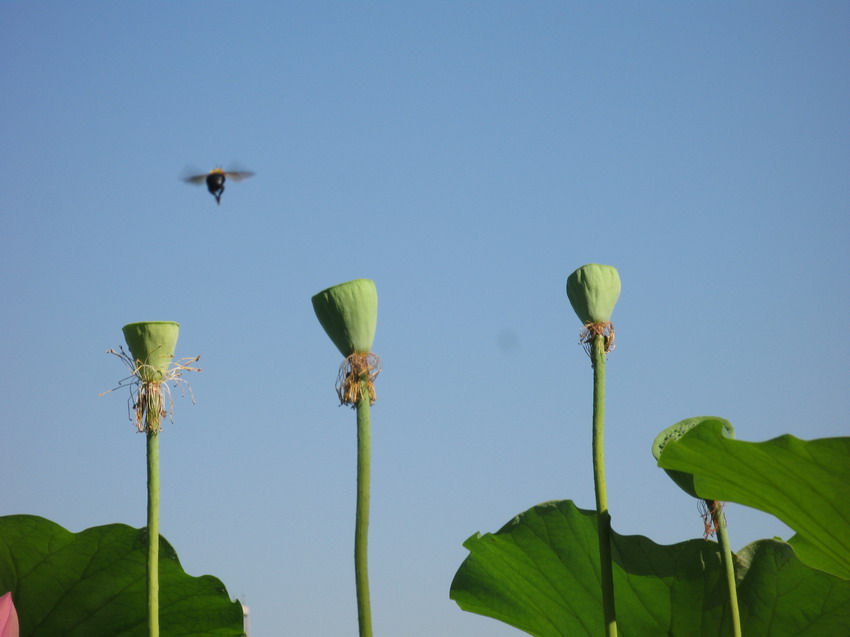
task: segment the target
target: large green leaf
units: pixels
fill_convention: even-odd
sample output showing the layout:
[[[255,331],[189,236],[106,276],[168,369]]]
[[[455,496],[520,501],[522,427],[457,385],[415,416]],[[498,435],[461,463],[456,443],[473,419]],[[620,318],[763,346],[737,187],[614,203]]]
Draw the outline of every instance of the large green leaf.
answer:
[[[812,637],[845,636],[850,635],[850,583],[846,580],[807,566],[799,559],[789,544],[774,540],[760,540],[749,545],[736,554],[736,575],[743,634],[748,637],[767,636],[771,637],[800,636]]]
[[[762,443],[737,441],[724,435],[723,420],[707,417],[678,439],[669,441],[660,453],[659,466],[666,469],[692,474],[695,489],[700,498],[736,502],[773,514],[797,533],[789,541],[802,561],[808,565],[850,579],[850,437],[804,441],[788,434]]]
[[[495,534],[475,534],[463,545],[471,552],[455,576],[449,595],[465,610],[496,618],[538,637],[603,636],[596,513],[579,509],[570,501],[543,503],[516,517]],[[621,637],[679,636],[686,637],[718,637],[731,634],[731,624],[725,602],[727,598],[717,543],[698,539],[664,547],[642,536],[613,535],[612,547],[618,629]],[[739,597],[747,637],[785,636],[836,637],[850,634],[850,582],[803,566],[785,543],[764,540],[752,546],[738,563]]]
[[[147,633],[146,584],[146,532],[119,523],[91,528],[75,534],[46,519],[28,515],[0,516],[0,595],[11,590],[19,617],[22,637],[145,637]],[[242,608],[238,602],[231,601],[222,583],[212,576],[192,577],[184,572],[173,549],[164,538],[160,538],[160,620],[162,637],[239,636],[243,634]]]

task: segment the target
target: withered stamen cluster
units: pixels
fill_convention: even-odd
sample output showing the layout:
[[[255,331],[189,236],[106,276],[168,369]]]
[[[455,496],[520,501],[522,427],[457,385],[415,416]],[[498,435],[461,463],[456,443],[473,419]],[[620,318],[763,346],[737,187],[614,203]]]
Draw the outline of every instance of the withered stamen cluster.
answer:
[[[604,352],[607,356],[615,347],[614,343],[615,337],[613,323],[609,321],[596,323],[589,322],[584,324],[580,336],[579,342],[583,345],[586,352],[590,355],[591,344],[595,337],[599,335],[603,336],[604,340]]]
[[[704,540],[716,535],[718,528],[718,522],[721,515],[725,515],[723,512],[723,503],[719,501],[707,500],[699,500],[699,508],[704,525]]]
[[[381,370],[381,359],[375,353],[354,353],[347,357],[340,366],[336,384],[336,389],[341,405],[350,405],[353,409],[368,393],[370,405],[374,404],[377,398],[374,382]]]
[[[172,363],[161,379],[150,381],[143,380],[143,376],[152,376],[156,374],[142,374],[153,368],[132,359],[121,347],[119,352],[111,348],[106,352],[117,356],[123,360],[131,370],[131,375],[119,382],[118,386],[99,395],[104,395],[122,387],[129,386],[131,393],[132,415],[131,419],[139,432],[148,433],[158,433],[162,429],[160,420],[167,415],[173,415],[173,400],[168,382],[173,382],[175,388],[180,384],[181,394],[185,394],[184,385],[188,388],[191,399],[195,402],[190,383],[181,377],[184,371],[199,372],[203,370],[190,366],[201,358],[200,356],[181,359]]]

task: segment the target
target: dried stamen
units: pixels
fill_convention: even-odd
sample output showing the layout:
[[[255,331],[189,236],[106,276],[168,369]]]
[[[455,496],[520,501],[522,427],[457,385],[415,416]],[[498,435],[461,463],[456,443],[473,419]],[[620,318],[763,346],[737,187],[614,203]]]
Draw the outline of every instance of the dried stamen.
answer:
[[[173,382],[173,387],[180,387],[182,396],[187,388],[194,404],[195,400],[190,383],[181,376],[184,371],[199,372],[203,370],[190,365],[200,359],[200,356],[180,359],[172,363],[159,381],[142,381],[143,372],[153,368],[134,360],[120,347],[120,352],[110,348],[107,352],[117,356],[131,369],[131,375],[119,381],[118,386],[98,395],[102,396],[122,387],[130,387],[131,419],[139,432],[150,432],[157,433],[162,430],[161,423],[162,418],[167,415],[173,423],[174,403],[169,382]]]
[[[698,505],[704,525],[704,539],[716,535],[718,527],[718,521],[723,514],[723,503],[719,501],[707,500],[700,500]]]
[[[368,395],[370,404],[374,404],[377,398],[374,382],[381,370],[381,360],[375,353],[355,353],[347,357],[340,366],[336,384],[336,389],[341,405],[349,405],[353,408],[359,403],[361,399]]]
[[[592,322],[585,323],[581,332],[579,342],[583,345],[586,352],[590,355],[591,344],[595,337],[599,335],[603,336],[604,340],[604,352],[607,356],[615,347],[614,342],[615,338],[613,322],[609,322],[590,323]]]

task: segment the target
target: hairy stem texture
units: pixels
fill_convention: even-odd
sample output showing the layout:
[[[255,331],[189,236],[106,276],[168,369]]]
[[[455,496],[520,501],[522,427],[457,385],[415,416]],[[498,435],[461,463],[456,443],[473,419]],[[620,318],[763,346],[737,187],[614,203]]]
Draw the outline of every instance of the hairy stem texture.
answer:
[[[355,545],[354,556],[359,629],[359,637],[372,637],[372,627],[368,573],[368,528],[369,522],[371,457],[370,408],[370,398],[368,390],[364,392],[357,406],[357,494],[355,528]]]
[[[617,630],[614,597],[611,545],[611,523],[608,508],[604,466],[604,413],[605,391],[605,347],[604,336],[596,335],[592,341],[591,354],[593,370],[593,426],[592,443],[594,482],[597,511],[603,609],[606,637],[617,637]]]
[[[160,497],[159,448],[158,431],[148,430],[146,434],[147,442],[147,489],[148,493],[147,512],[148,547],[147,564],[147,592],[148,614],[148,631],[149,637],[159,637],[159,519]]]
[[[726,578],[733,637],[742,637],[742,633],[738,603],[733,557],[729,541],[726,522],[722,507],[718,505],[709,509],[711,513],[715,527]]]

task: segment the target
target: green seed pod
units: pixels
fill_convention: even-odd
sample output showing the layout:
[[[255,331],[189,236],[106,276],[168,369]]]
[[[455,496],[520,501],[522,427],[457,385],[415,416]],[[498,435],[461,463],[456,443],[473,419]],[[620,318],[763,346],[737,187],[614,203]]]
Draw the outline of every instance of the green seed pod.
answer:
[[[655,439],[652,444],[652,452],[657,462],[664,448],[669,442],[680,439],[689,431],[701,423],[712,421],[720,422],[723,427],[723,435],[729,438],[734,438],[734,430],[731,423],[723,419],[714,417],[696,417],[683,420],[663,430]],[[680,488],[693,497],[699,498],[695,491],[693,475],[685,472],[664,469],[666,473]]]
[[[611,266],[596,264],[587,264],[578,269],[568,277],[566,289],[568,298],[574,310],[583,324],[594,323],[605,323],[610,322],[610,318],[620,293],[621,287],[619,275],[616,269]]]
[[[127,324],[122,329],[125,339],[138,370],[137,374],[143,382],[161,381],[165,376],[173,357],[179,332],[179,323],[167,321],[153,321]]]
[[[374,281],[367,279],[358,279],[331,287],[313,296],[312,302],[315,313],[323,328],[334,344],[345,357],[355,353],[364,354],[370,352],[373,344],[377,320],[377,293]]]

